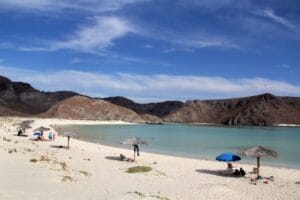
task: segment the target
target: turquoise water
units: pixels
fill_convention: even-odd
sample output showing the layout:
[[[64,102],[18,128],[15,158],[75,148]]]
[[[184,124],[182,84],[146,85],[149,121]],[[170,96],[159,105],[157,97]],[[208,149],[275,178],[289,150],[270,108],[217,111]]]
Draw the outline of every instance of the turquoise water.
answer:
[[[128,138],[136,136],[140,137],[148,141],[149,145],[141,147],[141,151],[159,153],[180,156],[214,160],[217,155],[223,152],[238,152],[239,150],[249,146],[260,145],[274,149],[278,152],[279,158],[275,160],[271,159],[262,159],[262,162],[271,165],[300,168],[300,128],[288,127],[235,127],[213,126],[183,125],[177,125],[171,124],[169,125],[81,125],[63,126],[62,129],[71,129],[80,133],[80,139],[87,141],[113,146],[127,148],[131,148],[130,146],[122,145],[121,142]],[[255,159],[243,158],[243,162],[255,162]]]

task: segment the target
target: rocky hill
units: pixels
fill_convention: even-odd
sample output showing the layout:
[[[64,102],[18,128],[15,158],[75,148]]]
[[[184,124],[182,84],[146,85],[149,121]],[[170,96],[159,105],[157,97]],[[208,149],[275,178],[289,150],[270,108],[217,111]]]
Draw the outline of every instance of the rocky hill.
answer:
[[[148,123],[177,122],[175,123],[208,123],[230,125],[264,125],[287,124],[300,124],[300,98],[296,97],[280,97],[269,94],[265,94],[249,97],[218,100],[189,100],[184,103],[179,101],[170,101],[155,103],[140,104],[123,97],[111,97],[102,99],[96,98],[92,98],[72,92],[43,92],[33,88],[29,83],[15,82],[0,76],[0,116],[12,115],[25,116],[56,117],[60,118],[77,119],[116,120],[121,120],[133,122]]]
[[[42,117],[55,118],[74,119],[97,120],[120,120],[124,121],[131,122],[145,123],[141,116],[131,110],[111,103],[103,100],[97,99],[93,99],[88,97],[80,96],[73,96],[62,101],[58,103],[51,108],[46,112],[38,115]]]
[[[30,84],[21,82],[13,82],[5,77],[0,76],[0,111],[2,111],[0,115],[25,115],[23,116],[29,115],[33,115],[41,113],[46,111],[59,102],[65,99],[79,94],[72,92],[64,92],[66,91],[58,92],[43,92],[33,88]]]
[[[196,123],[200,122],[205,123],[213,123],[231,125],[264,125],[287,124],[300,124],[300,106],[299,108],[300,98],[282,97],[278,97],[271,94],[264,94],[256,96],[242,98],[219,100],[208,100],[204,101],[198,100],[188,101],[178,110],[164,117],[164,121],[175,122],[181,122]]]
[[[177,101],[169,101],[160,103],[140,104],[134,103],[134,102],[123,97],[112,97],[104,99],[118,105],[126,107],[133,110],[142,115],[146,114],[158,117],[165,122],[188,123],[208,123],[230,125],[264,125],[287,124],[300,124],[300,98],[294,97],[278,97],[271,94],[264,94],[250,97],[229,99],[217,100],[190,100],[184,103]]]
[[[148,114],[156,116],[160,118],[161,118],[182,107],[183,103],[180,101],[168,101],[156,103],[154,103],[140,104],[128,99],[127,98],[118,96],[119,97],[110,97],[102,99],[105,100],[117,105],[125,107],[135,111],[136,112],[142,114]]]

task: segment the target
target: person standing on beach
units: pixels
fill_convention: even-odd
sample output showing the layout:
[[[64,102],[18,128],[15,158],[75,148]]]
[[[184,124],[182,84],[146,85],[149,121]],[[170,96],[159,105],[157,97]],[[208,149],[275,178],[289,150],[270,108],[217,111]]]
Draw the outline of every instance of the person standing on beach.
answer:
[[[136,155],[139,156],[139,148],[138,144],[133,145],[134,147],[134,154],[138,154]]]

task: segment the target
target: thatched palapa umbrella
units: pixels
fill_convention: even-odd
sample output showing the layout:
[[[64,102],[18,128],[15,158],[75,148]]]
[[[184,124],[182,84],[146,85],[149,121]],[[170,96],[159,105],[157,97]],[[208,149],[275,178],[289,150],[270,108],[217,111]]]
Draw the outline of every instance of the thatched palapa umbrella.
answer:
[[[41,127],[35,129],[34,131],[40,131],[41,132],[41,136],[43,136],[43,132],[46,131],[50,131],[50,128],[45,127],[41,126]]]
[[[271,149],[266,148],[266,147],[259,146],[255,146],[244,150],[238,153],[243,156],[256,157],[257,159],[257,178],[259,178],[260,159],[260,158],[264,157],[273,158],[277,158],[278,156],[277,152]]]
[[[60,135],[68,138],[67,148],[69,149],[70,147],[69,143],[70,145],[70,138],[79,138],[79,136],[75,131],[71,130],[67,131],[66,131],[58,135]]]
[[[27,125],[20,125],[18,128],[18,130],[23,130],[33,128],[31,126]],[[25,131],[24,130],[24,132],[25,132]]]
[[[122,144],[131,145],[135,146],[134,147],[134,156],[133,160],[135,160],[135,152],[137,151],[138,156],[139,154],[139,149],[138,145],[148,145],[148,143],[144,140],[138,137],[133,137],[135,138],[126,139],[126,140],[122,142]]]
[[[24,134],[25,132],[25,130],[28,129],[33,128],[29,125],[31,124],[35,121],[33,120],[26,120],[24,121],[19,124],[18,130],[19,129],[20,130],[24,130]]]
[[[35,121],[33,120],[26,120],[24,121],[19,124],[20,126],[23,125],[29,125],[33,123]]]
[[[46,131],[50,131],[50,128],[45,127],[41,126],[41,127],[35,129],[34,131],[42,131],[40,132]]]
[[[20,125],[17,130],[18,130],[18,132],[17,136],[21,136],[21,135],[25,134],[25,130],[28,129],[33,128],[31,126],[27,125],[23,124],[25,125]]]

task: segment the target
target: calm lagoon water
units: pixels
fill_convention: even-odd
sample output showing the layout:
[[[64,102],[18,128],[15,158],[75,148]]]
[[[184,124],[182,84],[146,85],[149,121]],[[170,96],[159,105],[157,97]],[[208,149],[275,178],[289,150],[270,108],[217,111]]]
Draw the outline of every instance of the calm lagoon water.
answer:
[[[241,149],[251,146],[258,145],[266,146],[275,150],[279,153],[279,158],[275,160],[269,159],[262,159],[262,163],[266,163],[270,165],[294,167],[295,168],[300,168],[300,127],[235,127],[213,126],[208,126],[173,124],[168,125],[81,125],[63,126],[62,130],[67,129],[71,129],[80,133],[80,139],[83,140],[113,146],[127,148],[132,148],[120,143],[125,139],[136,136],[140,137],[148,141],[149,145],[141,147],[141,151],[159,153],[179,156],[214,160],[217,155],[223,152],[237,152]],[[256,159],[243,158],[243,162],[251,163],[255,163]]]

